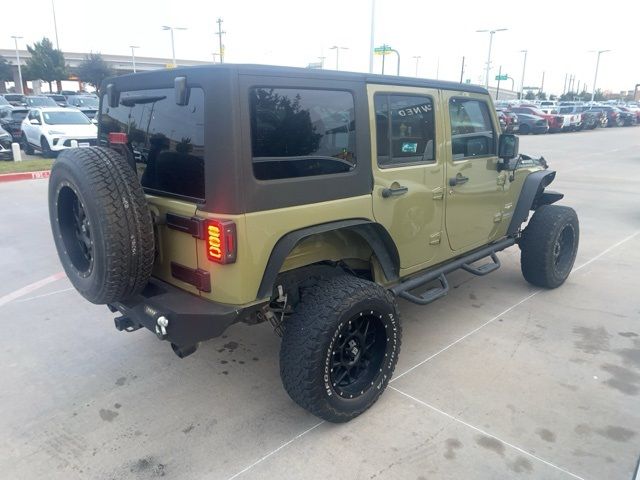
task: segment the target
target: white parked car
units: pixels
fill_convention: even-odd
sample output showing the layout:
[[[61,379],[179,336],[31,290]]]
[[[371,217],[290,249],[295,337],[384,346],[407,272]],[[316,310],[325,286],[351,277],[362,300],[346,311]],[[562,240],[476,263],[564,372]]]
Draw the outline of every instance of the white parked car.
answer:
[[[51,157],[61,150],[72,147],[72,140],[76,140],[79,147],[97,145],[97,127],[85,114],[78,110],[67,108],[42,107],[31,109],[22,123],[22,146],[27,154],[33,154],[33,150],[40,150],[45,157]]]

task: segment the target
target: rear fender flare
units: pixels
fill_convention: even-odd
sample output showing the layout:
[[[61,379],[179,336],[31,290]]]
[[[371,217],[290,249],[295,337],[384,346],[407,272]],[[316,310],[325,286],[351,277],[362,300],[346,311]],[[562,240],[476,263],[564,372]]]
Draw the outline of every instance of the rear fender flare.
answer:
[[[306,227],[289,233],[280,238],[273,249],[264,272],[258,291],[258,299],[269,298],[272,294],[274,284],[286,258],[299,242],[310,236],[335,230],[349,230],[355,232],[367,242],[376,256],[387,280],[394,281],[399,278],[399,255],[396,247],[390,235],[382,225],[365,219],[352,219],[332,222]]]

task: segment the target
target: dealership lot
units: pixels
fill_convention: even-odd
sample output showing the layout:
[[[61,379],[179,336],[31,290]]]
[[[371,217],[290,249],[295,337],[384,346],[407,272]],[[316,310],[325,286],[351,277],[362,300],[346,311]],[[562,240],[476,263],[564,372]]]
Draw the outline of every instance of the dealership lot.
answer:
[[[525,283],[519,271],[519,251],[515,247],[501,254],[503,269],[483,279],[460,272],[451,276],[451,295],[425,308],[401,302],[405,342],[391,387],[370,411],[346,425],[325,424],[294,405],[281,387],[278,369],[279,340],[267,326],[233,326],[224,337],[208,342],[194,355],[181,361],[149,332],[117,333],[107,308],[87,304],[59,274],[61,270],[49,232],[45,180],[0,184],[2,236],[0,240],[0,310],[5,330],[0,338],[0,361],[4,368],[0,393],[0,468],[6,478],[300,478],[521,478],[568,479],[631,478],[640,452],[640,333],[637,271],[640,263],[640,138],[635,127],[521,138],[521,152],[544,156],[559,175],[552,188],[566,194],[564,204],[575,207],[581,220],[581,243],[575,270],[563,288],[542,292]],[[38,281],[33,289],[17,291]]]

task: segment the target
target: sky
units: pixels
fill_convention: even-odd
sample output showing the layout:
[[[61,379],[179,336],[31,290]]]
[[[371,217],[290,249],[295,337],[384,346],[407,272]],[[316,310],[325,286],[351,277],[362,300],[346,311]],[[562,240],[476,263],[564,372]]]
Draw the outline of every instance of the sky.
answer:
[[[576,83],[592,88],[597,55],[593,50],[612,50],[601,55],[597,87],[610,91],[632,90],[640,80],[640,53],[638,31],[640,23],[640,0],[610,0],[594,8],[595,3],[570,0],[540,0],[536,2],[462,0],[439,2],[420,0],[375,0],[375,45],[387,44],[399,51],[401,58],[400,71],[402,75],[415,76],[418,55],[418,77],[459,81],[463,56],[466,64],[464,78],[483,85],[489,42],[489,33],[475,33],[480,29],[509,29],[495,34],[492,51],[491,86],[500,67],[512,79],[518,90],[522,77],[524,50],[528,50],[525,77],[525,86],[541,86],[544,72],[544,90],[549,93],[562,93],[566,75],[575,75]],[[223,18],[225,61],[233,63],[255,63],[304,67],[324,56],[325,68],[336,69],[335,46],[348,47],[340,52],[340,70],[368,71],[372,0],[325,0],[312,2],[285,0],[179,0],[80,2],[76,0],[54,0],[60,50],[130,55],[129,45],[139,45],[135,55],[171,58],[170,34],[160,26],[169,25],[188,29],[174,32],[177,59],[213,60],[213,53],[218,52],[217,17]],[[30,10],[39,14],[12,15],[3,25],[0,48],[13,48],[12,35],[21,35],[29,45],[46,35],[56,44],[51,0],[28,0]],[[388,55],[384,72],[392,75],[396,70],[395,56]],[[381,73],[380,56],[375,58],[374,72]],[[511,80],[501,85],[510,89]],[[0,4],[9,4],[9,0],[0,0]]]

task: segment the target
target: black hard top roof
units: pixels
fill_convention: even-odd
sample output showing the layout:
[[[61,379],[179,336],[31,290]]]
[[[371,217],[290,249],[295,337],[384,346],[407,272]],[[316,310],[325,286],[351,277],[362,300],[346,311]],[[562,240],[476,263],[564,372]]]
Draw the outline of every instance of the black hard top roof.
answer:
[[[250,64],[215,64],[187,67],[180,67],[170,70],[176,75],[188,75],[189,71],[196,71],[209,70],[214,71],[223,69],[234,70],[239,74],[243,74],[263,76],[279,76],[336,80],[393,85],[397,85],[439,89],[460,91],[483,94],[489,93],[485,88],[475,85],[447,81],[398,76],[316,69]],[[162,72],[167,73],[165,69],[135,74],[130,74],[125,76],[152,76]]]

